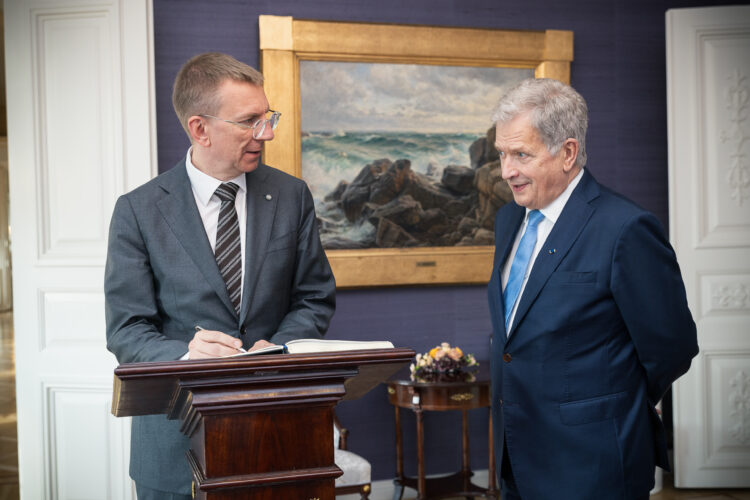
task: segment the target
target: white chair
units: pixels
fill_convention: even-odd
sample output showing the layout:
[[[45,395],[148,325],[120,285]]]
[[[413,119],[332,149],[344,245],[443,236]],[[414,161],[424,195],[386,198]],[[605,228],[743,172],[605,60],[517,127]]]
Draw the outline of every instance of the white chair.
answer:
[[[335,464],[345,473],[335,480],[335,496],[354,493],[359,493],[362,500],[368,500],[371,490],[371,464],[364,458],[354,453],[347,450],[347,438],[349,431],[343,427],[334,413],[334,458]]]

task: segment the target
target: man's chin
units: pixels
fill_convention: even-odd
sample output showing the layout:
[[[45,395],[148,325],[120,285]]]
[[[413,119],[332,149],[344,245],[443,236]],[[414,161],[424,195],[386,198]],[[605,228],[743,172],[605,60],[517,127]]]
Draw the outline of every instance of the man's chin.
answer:
[[[241,165],[241,170],[245,173],[249,173],[257,169],[260,162],[260,161],[261,160],[257,159],[256,160],[243,162]]]
[[[514,194],[514,202],[518,205],[524,207],[525,207],[528,202],[528,200],[523,196]]]

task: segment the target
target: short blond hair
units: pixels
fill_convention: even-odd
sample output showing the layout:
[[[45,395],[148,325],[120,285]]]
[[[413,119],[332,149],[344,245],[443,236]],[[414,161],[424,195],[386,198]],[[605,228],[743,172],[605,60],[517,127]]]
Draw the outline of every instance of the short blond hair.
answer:
[[[191,116],[203,114],[215,114],[221,105],[217,95],[218,88],[225,80],[232,80],[249,83],[262,88],[264,79],[261,73],[248,65],[226,54],[213,52],[196,55],[184,64],[176,76],[173,88],[172,101],[174,109],[182,126],[190,138],[187,121]]]

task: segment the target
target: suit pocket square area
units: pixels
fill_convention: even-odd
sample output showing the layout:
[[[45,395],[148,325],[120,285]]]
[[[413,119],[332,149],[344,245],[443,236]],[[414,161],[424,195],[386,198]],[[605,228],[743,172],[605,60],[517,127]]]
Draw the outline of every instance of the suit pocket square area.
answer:
[[[559,407],[562,422],[567,425],[577,425],[604,420],[623,414],[627,409],[630,403],[630,393],[626,391],[617,393],[583,400],[561,403]]]
[[[597,280],[597,272],[593,271],[588,272],[558,271],[551,274],[549,281],[551,283],[562,285],[568,284],[573,285],[595,284]]]

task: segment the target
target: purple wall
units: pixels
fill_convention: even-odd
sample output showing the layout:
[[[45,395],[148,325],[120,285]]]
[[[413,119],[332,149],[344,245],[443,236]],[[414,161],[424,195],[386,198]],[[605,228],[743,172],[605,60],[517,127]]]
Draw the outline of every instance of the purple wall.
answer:
[[[666,227],[668,215],[666,114],[665,13],[668,8],[711,5],[715,2],[688,0],[580,0],[572,3],[555,0],[315,0],[154,0],[157,129],[160,172],[168,169],[183,157],[189,144],[171,108],[171,85],[180,65],[190,57],[204,51],[224,51],[257,68],[258,64],[258,14],[288,15],[294,18],[507,29],[563,29],[575,32],[571,84],[587,99],[590,115],[588,167],[598,180],[654,212]],[[457,344],[481,360],[487,360],[490,323],[484,286],[444,287],[385,288],[338,292],[338,308],[328,335],[332,338],[390,339],[398,346],[409,346],[422,353],[442,340]],[[341,404],[336,411],[352,433],[350,448],[372,461],[374,479],[392,478],[395,468],[392,409],[387,403],[382,385],[360,400]],[[460,464],[460,415],[453,413],[428,413],[426,423],[428,475],[457,469]],[[487,468],[486,412],[474,411],[471,417],[472,464],[476,468]],[[413,436],[405,434],[406,473],[415,473]],[[403,429],[414,429],[413,415],[402,412]],[[456,438],[441,436],[450,428]],[[722,1],[722,5],[748,2]]]

